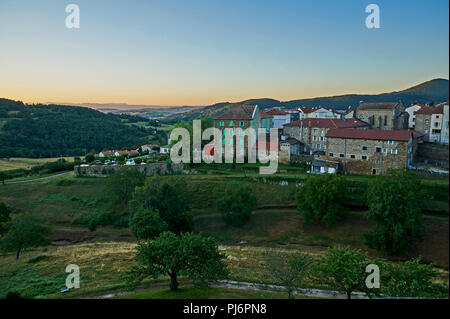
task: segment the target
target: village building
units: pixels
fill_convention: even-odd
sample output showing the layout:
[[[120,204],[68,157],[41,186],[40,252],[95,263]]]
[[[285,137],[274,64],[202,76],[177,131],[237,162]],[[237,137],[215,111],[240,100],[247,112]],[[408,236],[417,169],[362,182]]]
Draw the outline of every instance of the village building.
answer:
[[[357,119],[333,119],[309,118],[289,123],[283,126],[283,133],[289,136],[296,139],[304,144],[304,148],[303,152],[309,151],[310,153],[321,150],[326,151],[326,134],[330,128],[356,128],[365,129],[369,128],[369,124]]]
[[[160,149],[160,154],[168,154],[169,152],[169,146],[167,145],[163,145],[165,146],[161,146]]]
[[[407,112],[405,112],[405,108],[401,102],[378,102],[376,103],[361,103],[359,107],[355,109],[353,115],[354,117],[370,124],[372,129],[392,130],[397,129],[408,129],[408,124],[409,116]]]
[[[284,124],[288,124],[291,120],[291,116],[288,112],[276,109],[272,109],[266,113],[272,116],[272,126],[273,128],[282,129]]]
[[[312,118],[331,118],[340,119],[342,118],[342,114],[330,108],[326,107],[318,106],[320,107],[301,107],[297,110],[299,110],[299,119]]]
[[[159,145],[157,144],[143,144],[145,145],[141,145],[140,148],[143,151],[147,151],[151,152],[154,148],[159,148]],[[137,150],[138,152],[138,149]]]
[[[114,153],[115,155],[115,151],[111,150],[107,150],[109,151],[103,151],[99,153],[99,157],[102,157],[115,156]]]
[[[449,144],[449,102],[445,102],[434,106],[430,106],[422,108],[416,112],[415,126],[414,130],[424,135],[424,141],[430,142],[434,142],[444,144]]]
[[[300,113],[298,109],[287,109],[286,112],[288,112],[290,115],[290,122],[296,121],[300,119]]]
[[[118,151],[115,151],[114,156],[126,156],[135,155],[139,155],[139,152],[136,150],[122,150]]]
[[[234,106],[224,113],[214,118],[214,127],[220,130],[221,136],[222,153],[225,153],[226,133],[232,137],[228,140],[233,149],[238,142],[243,148],[244,153],[248,148],[248,138],[246,138],[246,130],[249,128],[253,128],[258,135],[258,129],[265,129],[266,133],[269,133],[272,126],[272,122],[273,116],[260,110],[257,105],[253,106],[247,105],[241,105],[237,106]]]
[[[339,162],[339,170],[345,173],[373,175],[384,174],[389,169],[395,169],[408,168],[412,165],[417,148],[417,144],[421,141],[421,134],[415,132],[410,130],[364,130],[344,128],[335,128],[328,131],[326,135],[327,140],[326,155],[326,161]]]
[[[283,163],[288,164],[292,161],[295,161],[296,157],[297,156],[303,154],[305,150],[305,144],[300,141],[294,138],[290,137],[284,138],[282,137],[280,144],[279,161]]]
[[[408,114],[409,115],[408,124],[408,128],[410,129],[414,129],[415,125],[416,112],[423,108],[429,107],[427,105],[423,104],[415,103],[405,108],[405,110]]]

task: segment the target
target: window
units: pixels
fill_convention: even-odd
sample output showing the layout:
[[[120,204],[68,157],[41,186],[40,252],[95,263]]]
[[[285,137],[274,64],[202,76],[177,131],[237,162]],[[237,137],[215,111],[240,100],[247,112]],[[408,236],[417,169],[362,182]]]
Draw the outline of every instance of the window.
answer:
[[[230,121],[230,122],[229,126],[232,127],[233,127],[233,121]]]
[[[244,127],[245,126],[245,122],[244,121],[240,121],[239,124],[239,126]]]
[[[234,130],[233,129],[229,129],[229,131],[228,131],[230,136],[233,136],[234,132]]]
[[[367,146],[362,146],[362,150],[367,150],[368,149]]]
[[[329,156],[332,157],[334,156],[333,153],[329,153]]]
[[[225,122],[224,121],[220,121],[219,124],[219,126],[224,126],[225,124]]]
[[[339,157],[343,158],[344,156],[344,154],[339,154]]]
[[[437,127],[439,126],[439,122],[434,122],[434,126]]]
[[[221,134],[222,136],[225,135],[225,129],[221,129]]]
[[[427,118],[425,121],[425,124],[429,125],[427,124],[429,124],[429,120]]]
[[[364,155],[360,158],[363,160],[367,160],[367,156],[365,155]]]
[[[354,155],[350,155],[350,156],[351,159],[355,159],[357,157]]]
[[[382,149],[380,147],[376,147],[376,152],[379,152],[377,153],[381,152]]]
[[[314,134],[317,133],[318,129],[316,128],[314,128],[313,131]]]
[[[391,149],[391,154],[395,154],[394,155],[398,154],[398,150],[396,149]]]
[[[383,153],[387,154],[388,153],[388,149],[384,148],[382,150]]]

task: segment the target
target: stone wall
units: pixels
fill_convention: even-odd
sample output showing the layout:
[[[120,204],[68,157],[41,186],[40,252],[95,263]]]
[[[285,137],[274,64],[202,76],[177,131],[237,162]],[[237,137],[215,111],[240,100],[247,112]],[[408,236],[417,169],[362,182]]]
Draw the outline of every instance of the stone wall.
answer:
[[[100,177],[105,177],[110,174],[117,170],[124,168],[125,169],[134,169],[139,171],[147,176],[160,175],[175,173],[189,173],[186,171],[184,171],[184,164],[182,163],[175,164],[171,163],[169,168],[166,162],[160,162],[156,163],[152,163],[133,165],[102,165],[80,166],[74,166],[74,172],[75,176]]]

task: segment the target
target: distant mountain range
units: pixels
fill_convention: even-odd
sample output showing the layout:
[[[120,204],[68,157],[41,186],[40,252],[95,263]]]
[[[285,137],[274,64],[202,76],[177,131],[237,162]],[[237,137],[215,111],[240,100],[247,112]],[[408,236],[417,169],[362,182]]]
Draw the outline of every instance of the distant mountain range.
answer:
[[[254,99],[233,103],[226,102],[218,103],[199,109],[192,110],[179,114],[173,114],[166,117],[166,120],[175,122],[182,120],[186,120],[200,116],[206,116],[213,117],[221,114],[225,112],[230,108],[237,105],[258,105],[261,109],[278,108],[286,109],[290,108],[307,107],[324,106],[339,110],[343,110],[352,107],[358,106],[361,101],[368,102],[378,102],[401,101],[405,105],[409,105],[413,103],[428,103],[432,102],[439,103],[449,100],[449,80],[445,79],[434,79],[404,90],[387,93],[377,94],[350,94],[335,96],[293,100],[284,102],[268,98]]]

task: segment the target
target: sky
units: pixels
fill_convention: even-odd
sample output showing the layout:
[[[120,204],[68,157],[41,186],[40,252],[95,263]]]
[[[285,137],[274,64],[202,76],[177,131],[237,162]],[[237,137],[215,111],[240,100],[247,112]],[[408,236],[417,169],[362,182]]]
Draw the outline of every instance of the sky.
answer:
[[[272,0],[130,0],[126,1],[100,0],[0,0],[0,96],[26,102],[123,103],[145,105],[206,105],[226,101],[234,102],[252,98],[272,98],[284,101],[303,98],[358,93],[379,93],[401,90],[434,78],[449,78],[449,0],[382,0]],[[78,4],[80,11],[80,29],[67,29],[65,8],[69,3]],[[380,7],[380,29],[367,29],[365,22],[367,15],[365,8],[372,2]]]

